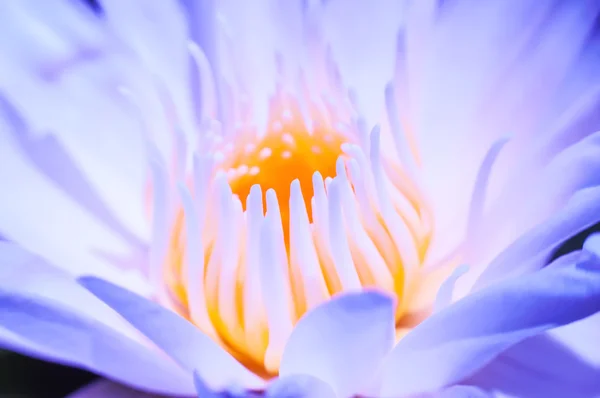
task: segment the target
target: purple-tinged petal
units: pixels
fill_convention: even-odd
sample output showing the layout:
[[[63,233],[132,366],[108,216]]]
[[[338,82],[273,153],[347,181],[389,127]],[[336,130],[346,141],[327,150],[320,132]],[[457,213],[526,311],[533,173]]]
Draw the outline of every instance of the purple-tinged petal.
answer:
[[[559,265],[552,265],[537,272],[505,280],[466,297],[432,316],[419,325],[403,338],[388,358],[384,366],[382,390],[382,397],[393,397],[403,394],[433,391],[460,381],[476,372],[508,348],[530,337],[540,334],[547,330],[572,323],[600,311],[600,259],[594,254],[583,252],[569,265],[558,259]]]
[[[437,392],[413,395],[404,398],[493,398],[493,395],[477,387],[466,385],[455,385]]]
[[[205,380],[201,377],[197,371],[194,371],[194,385],[195,383],[198,398],[259,398],[264,397],[263,390],[249,390],[238,385],[233,384],[224,389],[217,391],[209,387]]]
[[[77,283],[72,276],[48,263],[43,259],[32,254],[15,244],[6,241],[0,243],[0,286],[8,291],[14,292],[28,296],[34,296],[41,299],[59,303],[72,312],[81,313],[85,308],[85,314],[134,340],[141,340],[141,335],[109,307]],[[126,275],[122,275],[122,282],[135,287],[134,281],[128,279]]]
[[[565,241],[597,223],[600,218],[600,187],[584,189],[574,194],[563,208],[547,220],[531,229],[511,244],[487,265],[474,284],[472,289],[479,289],[510,276],[516,276],[540,269],[546,264],[552,252],[558,248]],[[467,273],[459,284],[470,277]]]
[[[558,167],[553,165],[567,154],[580,150],[583,154],[593,149],[593,140],[585,138],[590,135],[596,135],[600,128],[600,114],[597,110],[600,106],[600,79],[595,72],[586,71],[583,75],[575,74],[570,77],[577,83],[569,82],[577,88],[566,89],[567,93],[557,98],[560,103],[551,112],[557,116],[548,121],[547,126],[540,128],[544,135],[544,139],[533,143],[521,157],[510,153],[499,161],[496,171],[500,171],[500,176],[494,179],[491,190],[500,190],[499,195],[490,204],[486,222],[494,231],[487,246],[503,247],[539,221],[539,210],[537,219],[528,215],[522,204],[532,205],[530,197],[537,192],[544,195],[544,204],[554,206],[554,212],[564,204],[569,191],[558,192],[558,197],[547,196],[556,191],[550,178],[546,177],[545,184],[540,183],[540,175],[552,176],[549,169]],[[567,171],[572,171],[577,167],[581,167],[584,159],[575,157],[575,161]],[[568,177],[567,172],[560,171],[559,176]],[[584,176],[589,176],[593,170],[585,170]],[[562,183],[569,182],[567,177]],[[563,101],[566,96],[570,101]],[[584,63],[584,67],[591,68]],[[519,224],[517,229],[515,221]]]
[[[84,205],[77,202],[48,179],[43,177],[30,161],[20,152],[17,141],[28,137],[14,111],[7,102],[3,101],[0,106],[0,184],[4,190],[0,198],[0,231],[5,238],[18,243],[27,249],[42,256],[50,262],[74,274],[85,272],[118,281],[124,275],[115,266],[99,256],[99,252],[113,253],[117,255],[129,255],[132,247],[109,228],[88,212]]]
[[[194,383],[198,397],[199,398],[225,398],[227,397],[226,393],[218,392],[215,391],[209,387],[207,385],[197,371],[194,371]]]
[[[330,385],[319,379],[308,375],[289,375],[291,376],[282,377],[277,379],[267,387],[266,398],[336,398],[337,396]]]
[[[552,110],[556,116],[548,122],[547,127],[539,129],[544,132],[544,140],[537,142],[531,150],[531,159],[523,158],[523,164],[529,160],[536,162],[546,162],[566,148],[575,144],[589,135],[600,130],[600,116],[597,111],[600,101],[600,79],[595,72],[595,67],[593,72],[588,72],[583,76],[575,74],[571,77],[582,81],[577,84],[584,88],[572,89],[566,91],[576,91],[568,94],[569,101],[564,102],[564,97],[556,98],[562,103]],[[595,63],[589,63],[582,65],[590,69],[590,64],[595,65]]]
[[[493,395],[479,388],[473,386],[463,385],[456,385],[458,386],[453,386],[443,390],[443,391],[433,394],[432,398],[493,398]]]
[[[551,216],[572,197],[573,193],[583,189],[600,185],[600,130],[599,130],[559,153],[548,163],[546,167],[538,172],[537,180],[531,185],[531,193],[526,197],[522,197],[522,210],[516,214],[526,226],[536,225]],[[600,124],[596,127],[600,129]]]
[[[123,199],[138,201],[141,196],[145,176],[142,162],[139,123],[128,110],[116,88],[126,84],[129,69],[141,70],[141,66],[130,59],[118,44],[114,43],[115,37],[109,30],[105,20],[92,13],[79,1],[60,0],[40,6],[31,0],[16,3],[2,4],[0,13],[2,36],[11,38],[0,43],[5,62],[0,65],[0,89],[22,111],[30,122],[34,135],[51,131],[95,187],[112,212],[140,235],[144,234],[143,211],[123,203]]]
[[[171,311],[132,292],[100,279],[92,277],[82,277],[80,283],[116,311],[190,373],[196,370],[199,376],[208,383],[209,387],[217,391],[233,384],[249,388],[259,388],[263,386],[263,382],[238,362],[215,342],[188,321]]]
[[[130,232],[115,216],[100,197],[94,188],[61,143],[56,136],[48,134],[40,137],[29,129],[26,122],[13,105],[4,96],[0,94],[0,108],[4,109],[4,114],[13,128],[9,132],[17,147],[38,172],[60,187],[63,191],[98,219],[99,222],[104,224],[130,244],[137,247],[142,245],[141,240]]]
[[[11,243],[0,241],[0,346],[36,358],[83,368],[147,391],[182,393],[193,390],[190,376],[162,354],[157,348],[149,343],[117,314],[76,282],[72,277]]]
[[[154,92],[139,92],[137,99],[143,101],[146,106],[153,100],[143,96],[157,97],[156,89],[168,91],[177,119],[167,122],[176,122],[185,132],[193,134],[196,126],[192,114],[192,110],[189,71],[188,33],[184,14],[179,0],[160,0],[142,1],[138,0],[125,2],[117,0],[103,0],[102,4],[105,12],[107,22],[111,29],[118,37],[120,43],[134,54],[133,59],[138,67],[149,80],[144,82],[154,87]],[[154,137],[158,135],[168,136],[172,131],[167,124],[159,126],[151,126]],[[164,114],[164,109],[159,108],[149,109],[144,108],[144,118],[153,124],[156,118],[151,112],[156,111]],[[154,102],[153,106],[161,104]]]
[[[312,376],[306,375],[294,375],[283,377],[278,377],[267,386],[266,391],[248,390],[238,386],[229,386],[226,390],[216,391],[210,388],[197,372],[194,372],[194,380],[197,392],[199,398],[294,398],[335,398],[337,397],[332,388],[327,383]]]
[[[596,369],[600,369],[600,344],[598,344],[598,332],[600,329],[600,313],[577,322],[549,331],[548,336],[552,338],[569,349],[575,355],[591,367]]]
[[[355,90],[361,111],[370,126],[379,121],[384,104],[383,93],[386,85],[393,76],[397,33],[400,28],[405,11],[404,2],[389,0],[374,2],[366,2],[359,0],[331,0],[326,2],[323,8],[323,29],[326,42],[330,44],[333,57],[337,63],[342,79],[347,87]]]
[[[283,377],[300,374],[312,376],[323,381],[332,387],[338,396],[343,397],[357,394],[368,388],[377,367],[394,344],[394,303],[392,299],[378,292],[363,292],[342,294],[308,312],[296,325],[285,347],[281,362],[279,375]]]
[[[600,368],[591,366],[571,350],[546,334],[526,340],[508,349],[467,380],[468,383],[521,398],[536,397],[555,397],[584,398],[600,395]],[[592,341],[586,340],[592,346],[597,344],[597,338]]]
[[[66,398],[160,398],[156,395],[150,394],[130,389],[124,386],[105,380],[101,380],[92,383],[67,396]]]
[[[146,391],[152,391],[167,394],[189,394],[193,389],[190,375],[163,356],[156,349],[145,346],[121,334],[100,322],[82,314],[68,309],[56,301],[12,291],[2,286],[0,290],[0,347],[45,360],[85,369]]]
[[[574,3],[553,1],[541,3],[530,0],[494,0],[475,4],[469,1],[459,0],[444,3],[432,28],[427,34],[427,47],[419,50],[420,62],[417,79],[410,79],[410,108],[410,126],[416,136],[423,167],[423,178],[433,203],[437,229],[442,237],[464,228],[465,217],[476,171],[488,148],[501,136],[511,133],[515,138],[500,161],[499,170],[515,165],[513,159],[526,155],[533,142],[546,133],[547,115],[554,103],[554,96],[561,84],[577,71],[576,65],[592,63],[590,59],[582,59],[581,55],[600,10],[600,4],[592,0]],[[450,249],[455,242],[447,241],[441,249]],[[410,50],[406,55],[409,67],[412,61]],[[591,134],[594,129],[578,135]],[[559,109],[553,108],[554,114],[560,113]]]
[[[506,247],[525,232],[547,220],[557,217],[557,212],[561,211],[576,192],[587,188],[600,186],[600,132],[591,134],[574,144],[564,149],[541,166],[521,165],[519,175],[524,176],[522,182],[507,186],[504,191],[505,195],[499,197],[492,207],[487,218],[483,218],[481,235],[487,237],[479,242],[466,242],[469,244],[478,246],[477,250],[481,255],[475,260],[481,264],[487,264]],[[593,223],[600,221],[600,215],[589,214],[587,221]],[[563,239],[570,237],[566,234]],[[553,250],[556,246],[548,248]],[[543,262],[538,266],[544,266]]]
[[[209,0],[182,0],[180,4],[187,18],[189,40],[198,46],[205,58],[208,67],[204,69],[206,76],[195,75],[191,77],[192,95],[195,108],[198,113],[197,118],[199,122],[203,122],[206,117],[216,117],[221,120],[223,116],[221,108],[220,76],[215,73],[221,69],[221,60],[219,55],[217,39],[218,35],[218,26],[216,8],[216,2]],[[248,16],[249,23],[255,20],[252,16]],[[202,97],[208,93],[209,98]],[[210,85],[210,90],[205,89]],[[243,7],[244,3],[238,5]]]
[[[261,0],[250,3],[231,0],[216,1],[212,0],[183,0],[182,3],[187,13],[192,38],[202,49],[211,66],[215,89],[215,98],[211,99],[217,103],[216,115],[221,122],[227,123],[231,111],[227,109],[228,102],[234,100],[227,91],[227,83],[238,82],[248,96],[248,100],[252,104],[254,120],[258,126],[265,127],[268,117],[268,101],[275,88],[277,72],[275,62],[276,38],[281,36],[273,12],[275,3]],[[219,41],[224,42],[228,51],[219,52]],[[284,3],[296,3],[292,0]]]
[[[58,78],[61,70],[71,65],[91,60],[101,54],[105,41],[92,13],[85,9],[83,5],[64,0],[41,4],[31,0],[27,0],[16,3],[3,2],[0,6],[0,26],[2,37],[12,39],[0,41],[0,49],[5,56],[0,71],[0,87],[19,83],[19,72],[38,75],[47,81]]]

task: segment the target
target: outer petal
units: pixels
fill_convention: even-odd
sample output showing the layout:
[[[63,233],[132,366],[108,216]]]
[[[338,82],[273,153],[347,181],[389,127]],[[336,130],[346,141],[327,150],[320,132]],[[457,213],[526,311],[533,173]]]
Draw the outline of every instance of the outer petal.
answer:
[[[227,398],[227,392],[223,392],[215,391],[209,387],[208,387],[206,383],[200,375],[195,370],[194,375],[194,382],[198,398]]]
[[[74,313],[81,313],[84,307],[86,314],[91,314],[95,320],[100,322],[135,340],[140,340],[140,334],[102,302],[80,286],[72,277],[63,271],[52,266],[42,259],[24,250],[20,247],[10,242],[0,241],[0,286],[6,290],[27,296],[34,296],[40,299],[58,303]],[[126,284],[133,281],[122,280]]]
[[[574,354],[593,368],[600,369],[600,345],[597,344],[598,338],[598,332],[600,329],[600,313],[582,320],[553,330],[548,333],[551,338],[568,347]]]
[[[481,264],[486,264],[503,249],[525,232],[549,219],[560,217],[560,213],[575,193],[583,189],[600,186],[600,132],[595,132],[576,143],[564,149],[549,160],[543,162],[541,166],[528,165],[527,160],[520,167],[521,182],[514,181],[505,188],[504,195],[499,197],[490,210],[491,214],[483,220],[481,239],[476,242],[467,242],[467,244],[476,246],[479,255],[475,260]],[[600,220],[600,214],[588,213],[588,224]],[[576,213],[577,209],[569,209],[571,213]],[[600,129],[600,122],[595,128]]]
[[[158,398],[158,396],[130,389],[121,385],[105,380],[101,380],[92,383],[71,394],[67,398]]]
[[[0,289],[0,346],[31,356],[46,360],[82,368],[147,391],[154,391],[169,394],[184,394],[193,391],[191,377],[152,347],[138,342],[122,334],[99,321],[70,309],[58,301],[33,295],[2,285]],[[73,293],[71,300],[85,302],[86,298]]]
[[[413,395],[405,398],[491,398],[494,396],[474,386],[462,385],[457,385],[442,390],[437,392],[423,394]]]
[[[99,253],[109,253],[117,257],[131,255],[131,244],[140,244],[135,234],[143,235],[145,231],[141,201],[141,182],[143,175],[139,128],[136,121],[125,113],[116,89],[123,77],[119,67],[111,63],[109,34],[103,23],[76,3],[60,0],[47,7],[29,1],[2,4],[2,29],[9,29],[1,45],[8,45],[0,76],[0,87],[3,96],[0,120],[0,186],[3,192],[0,208],[0,230],[2,234],[74,273],[84,268],[90,273],[116,279],[114,269],[101,259]],[[30,126],[25,125],[8,103],[7,98],[23,110]],[[40,129],[53,131],[56,135],[39,134]],[[78,241],[70,241],[63,236],[77,237]],[[97,190],[98,184],[111,188]]]
[[[94,274],[114,280],[123,278],[124,273],[104,258],[103,254],[127,258],[142,251],[142,242],[128,230],[106,205],[58,140],[55,136],[37,137],[28,128],[17,112],[5,98],[0,98],[0,181],[4,193],[0,199],[0,231],[5,237],[42,256],[56,265],[74,274],[83,273]],[[134,269],[131,273],[131,278],[142,278]],[[139,261],[133,264],[141,268]],[[122,203],[127,208],[127,200]],[[137,207],[142,207],[140,200]]]
[[[117,90],[126,78],[123,53],[119,52],[104,21],[87,10],[81,3],[61,0],[41,6],[34,1],[3,3],[0,15],[3,37],[11,37],[0,44],[4,58],[0,72],[0,90],[23,112],[33,128],[32,137],[40,139],[41,132],[51,131],[89,178],[93,186],[99,185],[105,188],[99,192],[113,212],[138,234],[144,235],[143,211],[127,205],[134,199],[139,201],[144,175],[139,124],[132,116]],[[3,147],[7,150],[23,150],[6,143],[3,136]]]
[[[501,282],[468,296],[427,319],[401,340],[389,357],[384,367],[382,395],[395,397],[405,393],[426,392],[455,383],[469,376],[488,363],[505,350],[523,340],[553,328],[571,323],[600,311],[600,259],[595,255],[585,252],[570,264],[553,266],[531,274]]]
[[[600,187],[595,187],[582,190],[576,193],[564,207],[549,219],[533,228],[511,244],[490,263],[484,268],[479,268],[480,274],[474,273],[463,276],[465,285],[461,286],[459,281],[459,288],[465,290],[472,286],[473,278],[479,276],[473,288],[478,289],[509,276],[514,276],[537,270],[545,265],[551,254],[555,250],[565,241],[597,223],[600,215]]]
[[[338,398],[331,386],[323,381],[312,376],[304,375],[294,375],[276,379],[272,384],[270,384],[266,392],[266,397],[271,398]]]
[[[281,378],[277,378],[267,387],[265,391],[254,391],[245,389],[240,387],[232,386],[225,391],[215,391],[207,386],[206,382],[195,372],[195,383],[199,398],[258,398],[262,397],[279,398],[337,398],[331,387],[326,383],[314,377],[306,375],[294,375]]]
[[[342,294],[319,306],[304,316],[297,324],[285,347],[279,373],[283,377],[299,374],[313,376],[329,384],[339,397],[348,397],[359,393],[368,387],[375,369],[393,346],[394,338],[394,302],[388,297],[376,292]]]
[[[64,67],[80,62],[86,62],[99,56],[102,48],[106,43],[102,35],[102,31],[95,22],[97,17],[82,5],[63,0],[58,0],[51,4],[39,4],[35,1],[25,0],[17,3],[7,2],[2,3],[0,15],[2,35],[14,39],[1,41],[0,47],[6,56],[1,66],[0,87],[18,83],[25,74],[35,74],[47,80],[55,78]],[[44,42],[39,39],[44,36]]]
[[[600,368],[591,366],[583,361],[577,354],[547,335],[542,335],[528,339],[504,352],[494,360],[468,379],[468,383],[522,398],[535,397],[541,396],[551,398],[556,397],[585,398],[600,395]],[[587,344],[592,347],[597,344],[597,338],[593,341],[586,340]]]
[[[145,335],[190,373],[196,370],[199,376],[208,383],[210,388],[218,391],[232,384],[240,385],[249,388],[260,388],[264,383],[244,367],[212,340],[193,325],[173,312],[127,290],[100,279],[92,277],[85,277],[80,279],[80,283],[115,310],[136,328]]]

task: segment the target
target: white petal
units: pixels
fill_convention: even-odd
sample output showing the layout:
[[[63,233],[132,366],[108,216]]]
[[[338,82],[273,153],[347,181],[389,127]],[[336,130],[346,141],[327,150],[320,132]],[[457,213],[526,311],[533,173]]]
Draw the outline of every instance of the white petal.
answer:
[[[13,244],[0,241],[0,304],[2,315],[0,323],[0,346],[33,357],[83,368],[136,387],[162,393],[184,393],[193,390],[191,380],[182,369],[169,360],[154,346],[103,303],[84,289],[71,277]]]
[[[231,383],[238,383],[249,388],[260,388],[263,384],[261,380],[244,367],[214,341],[186,320],[157,304],[124,289],[100,279],[90,277],[80,279],[80,283],[98,297],[104,301],[165,352],[182,367],[192,373],[195,369],[211,388],[218,389],[225,388]]]
[[[143,287],[141,274],[134,271],[126,273],[109,263],[108,256],[123,257],[131,256],[133,248],[113,231],[102,224],[80,205],[40,174],[16,147],[15,134],[24,134],[24,131],[14,131],[15,126],[10,124],[3,116],[7,115],[3,112],[0,116],[0,141],[4,144],[0,145],[0,185],[3,189],[3,194],[0,199],[0,229],[5,238],[19,243],[29,250],[42,256],[50,262],[74,274],[93,274],[124,283],[135,283],[131,288],[140,291]]]
[[[392,77],[395,59],[396,35],[401,25],[404,13],[404,2],[390,0],[374,2],[366,2],[359,0],[332,0],[327,2],[324,8],[323,28],[325,37],[331,45],[333,57],[338,63],[342,78],[347,87],[352,88],[356,91],[360,107],[367,121],[367,125],[371,126],[378,121],[384,108],[384,98],[383,94],[385,86]]]
[[[563,3],[557,6],[547,3],[542,6],[536,1],[494,1],[474,4],[464,0],[442,4],[432,28],[427,33],[427,47],[420,49],[418,55],[423,56],[419,71],[418,98],[411,98],[411,127],[414,131],[422,159],[424,179],[433,202],[436,227],[441,235],[450,235],[465,228],[467,206],[478,167],[491,144],[501,136],[507,134],[515,135],[515,139],[502,157],[499,167],[503,172],[513,164],[516,157],[525,155],[538,136],[544,133],[545,120],[555,102],[554,94],[564,80],[577,70],[573,65],[590,62],[579,57],[599,11],[599,5],[593,2]],[[559,60],[554,59],[557,52],[562,54]],[[451,249],[453,245],[450,241],[446,249]],[[559,113],[555,106],[552,113]]]
[[[346,397],[363,392],[368,385],[379,363],[392,347],[394,339],[394,305],[392,300],[388,297],[376,292],[342,294],[310,311],[299,321],[286,345],[280,368],[280,377],[298,374],[305,374],[324,381],[331,386],[339,397]]]
[[[104,398],[108,397],[115,398],[152,398],[152,395],[143,392],[132,390],[128,388],[106,380],[101,380],[92,383],[67,396],[66,398]]]

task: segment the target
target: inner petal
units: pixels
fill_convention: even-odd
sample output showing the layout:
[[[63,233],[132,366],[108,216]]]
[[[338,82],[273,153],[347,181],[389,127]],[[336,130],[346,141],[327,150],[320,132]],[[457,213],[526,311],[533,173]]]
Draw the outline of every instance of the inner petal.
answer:
[[[396,317],[399,326],[414,290],[414,271],[423,259],[431,234],[430,217],[417,189],[386,148],[379,148],[379,131],[367,134],[346,115],[338,119],[332,108],[312,106],[305,110],[297,100],[279,96],[271,104],[267,128],[261,133],[249,124],[238,123],[235,131],[216,141],[207,155],[215,158],[206,186],[193,186],[192,191],[197,198],[199,219],[179,210],[173,228],[164,267],[168,291],[177,310],[218,341],[242,363],[259,375],[267,378],[277,374],[280,356],[293,326],[307,311],[339,292],[373,286],[398,298]],[[200,249],[204,258],[200,274],[190,276],[190,249]],[[194,318],[190,308],[200,299],[205,304],[206,316],[200,321]],[[199,222],[200,237],[192,241],[186,236],[187,224]]]

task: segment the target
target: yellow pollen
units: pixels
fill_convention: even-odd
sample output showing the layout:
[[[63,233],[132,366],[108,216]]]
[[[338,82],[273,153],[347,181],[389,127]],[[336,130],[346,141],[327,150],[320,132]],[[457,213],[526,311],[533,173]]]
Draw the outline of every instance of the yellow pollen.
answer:
[[[410,326],[405,315],[408,300],[412,295],[412,282],[408,282],[407,269],[417,267],[423,260],[431,235],[431,219],[418,190],[397,163],[389,162],[375,170],[386,174],[389,206],[384,208],[377,200],[376,180],[368,153],[360,165],[361,180],[355,180],[349,160],[354,158],[342,150],[343,144],[357,144],[357,138],[335,128],[334,114],[326,117],[311,108],[311,129],[307,128],[298,104],[292,101],[271,104],[267,131],[260,135],[243,127],[232,137],[219,142],[213,153],[219,160],[217,169],[213,171],[211,186],[199,194],[205,194],[200,242],[188,242],[186,231],[187,216],[180,209],[172,228],[164,270],[169,295],[176,309],[218,342],[250,370],[267,379],[277,375],[280,357],[286,338],[286,324],[293,326],[306,311],[336,294],[355,287],[375,287],[396,296],[398,300],[396,319],[399,328]],[[249,198],[262,198],[263,215],[271,210],[267,197],[268,190],[276,194],[281,222],[281,235],[274,233],[273,247],[281,248],[270,267],[281,266],[283,290],[281,327],[274,331],[261,292],[269,286],[261,285],[263,276],[256,267],[266,265],[260,260],[258,238],[263,229],[253,229]],[[202,321],[194,319],[190,305],[196,301],[189,287],[187,248],[191,245],[201,245],[203,256],[203,275],[199,275],[206,315]],[[227,193],[227,222],[223,221],[219,194],[214,195],[218,172],[224,172],[229,191],[218,191]],[[303,198],[307,221],[298,221],[299,208],[290,208],[290,198]],[[337,197],[346,199],[335,205],[328,204],[330,187],[337,189]],[[296,196],[291,195],[291,185],[297,179],[296,188]],[[329,206],[331,213],[338,211],[339,215],[323,215]],[[320,184],[314,185],[316,172],[320,173]],[[341,156],[345,177],[339,175]],[[262,197],[257,196],[256,186],[260,186]],[[339,238],[342,245],[328,242]],[[305,274],[310,267],[312,273],[309,279]],[[337,227],[333,235],[327,233]],[[402,231],[396,227],[403,223]]]
[[[267,190],[272,189],[276,192],[279,203],[285,239],[289,236],[289,209],[290,187],[293,180],[298,179],[301,187],[309,218],[312,222],[311,198],[314,196],[312,180],[313,174],[318,171],[324,178],[336,176],[336,160],[342,154],[341,145],[349,140],[326,125],[319,125],[309,134],[299,112],[293,112],[291,106],[284,110],[281,119],[270,123],[271,127],[262,138],[249,135],[251,143],[239,144],[235,146],[246,150],[232,150],[220,166],[224,169],[233,168],[239,169],[240,164],[250,168],[251,172],[232,174],[228,181],[234,194],[239,197],[245,210],[246,199],[253,185],[260,184],[264,196]],[[238,141],[245,138],[235,137]],[[247,148],[254,148],[250,152]]]

